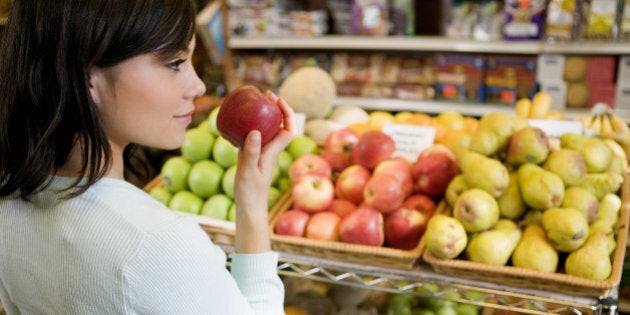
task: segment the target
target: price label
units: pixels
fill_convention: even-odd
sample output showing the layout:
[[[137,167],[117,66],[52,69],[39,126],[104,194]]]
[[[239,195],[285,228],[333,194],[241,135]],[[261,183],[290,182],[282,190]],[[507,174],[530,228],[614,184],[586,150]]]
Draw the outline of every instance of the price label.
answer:
[[[530,126],[536,127],[542,130],[550,137],[554,139],[559,140],[562,135],[566,133],[570,133],[583,134],[583,127],[582,123],[578,121],[562,120],[551,120],[529,119],[528,121]]]
[[[433,145],[436,131],[434,127],[403,124],[393,124],[389,123],[384,125],[382,131],[393,139],[396,145],[396,149],[392,156],[397,157],[402,157],[411,162],[415,162],[420,153],[427,148]]]

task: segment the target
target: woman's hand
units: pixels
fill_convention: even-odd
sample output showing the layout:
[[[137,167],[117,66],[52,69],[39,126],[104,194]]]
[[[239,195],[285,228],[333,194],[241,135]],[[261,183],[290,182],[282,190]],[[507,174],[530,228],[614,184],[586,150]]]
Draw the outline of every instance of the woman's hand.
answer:
[[[239,253],[257,253],[270,250],[268,222],[268,195],[279,152],[283,151],[297,132],[293,110],[286,102],[271,93],[267,92],[280,108],[283,114],[283,126],[274,138],[261,148],[261,136],[259,131],[250,132],[243,148],[239,151],[237,171],[235,181],[235,200],[237,212],[236,219],[237,232],[235,238],[235,250]]]

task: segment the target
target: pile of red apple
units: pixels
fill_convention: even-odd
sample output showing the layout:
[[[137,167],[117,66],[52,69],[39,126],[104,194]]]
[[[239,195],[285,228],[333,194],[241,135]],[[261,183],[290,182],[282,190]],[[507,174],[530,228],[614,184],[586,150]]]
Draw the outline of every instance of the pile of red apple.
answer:
[[[377,130],[369,131],[359,135],[345,127],[329,134],[320,155],[306,154],[294,160],[290,167],[292,204],[289,209],[279,214],[274,223],[274,230],[276,234],[328,241],[338,241],[362,245],[381,246],[407,250],[416,248],[429,220],[436,210],[438,201],[442,198],[450,180],[460,172],[452,152],[445,146],[436,144],[422,152],[415,161],[409,161],[404,158],[393,156],[397,145],[389,135]]]

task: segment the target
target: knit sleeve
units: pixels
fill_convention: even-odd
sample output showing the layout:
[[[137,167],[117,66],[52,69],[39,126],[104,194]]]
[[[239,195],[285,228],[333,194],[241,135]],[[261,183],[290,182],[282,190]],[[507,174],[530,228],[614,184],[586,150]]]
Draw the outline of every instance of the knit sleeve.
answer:
[[[235,265],[236,277],[232,277],[226,266],[226,255],[220,248],[212,244],[205,232],[191,218],[185,218],[159,231],[147,234],[137,251],[125,268],[123,275],[123,282],[127,291],[129,311],[133,313],[158,314],[281,314],[284,296],[282,284],[270,279],[275,277],[279,281],[273,261],[273,254],[258,254],[248,258],[242,263],[236,258]],[[267,276],[254,275],[257,268],[268,268],[264,271],[259,271]]]

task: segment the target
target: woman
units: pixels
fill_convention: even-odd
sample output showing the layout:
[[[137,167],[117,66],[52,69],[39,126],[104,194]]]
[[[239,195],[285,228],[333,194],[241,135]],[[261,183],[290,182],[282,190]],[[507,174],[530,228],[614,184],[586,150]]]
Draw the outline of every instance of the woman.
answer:
[[[295,131],[293,112],[284,101],[277,101],[284,114],[284,128],[274,140],[262,147],[258,131],[250,132],[245,146],[240,152],[235,191],[237,209],[235,248],[230,272],[225,268],[226,258],[194,221],[169,210],[123,179],[125,149],[133,144],[169,149],[177,148],[182,142],[193,111],[193,99],[206,91],[192,67],[191,58],[194,47],[194,8],[188,0],[16,0],[0,48],[0,231],[0,300],[10,314],[282,314],[284,290],[277,274],[277,254],[271,251],[267,221],[267,194],[277,156],[289,142]]]

